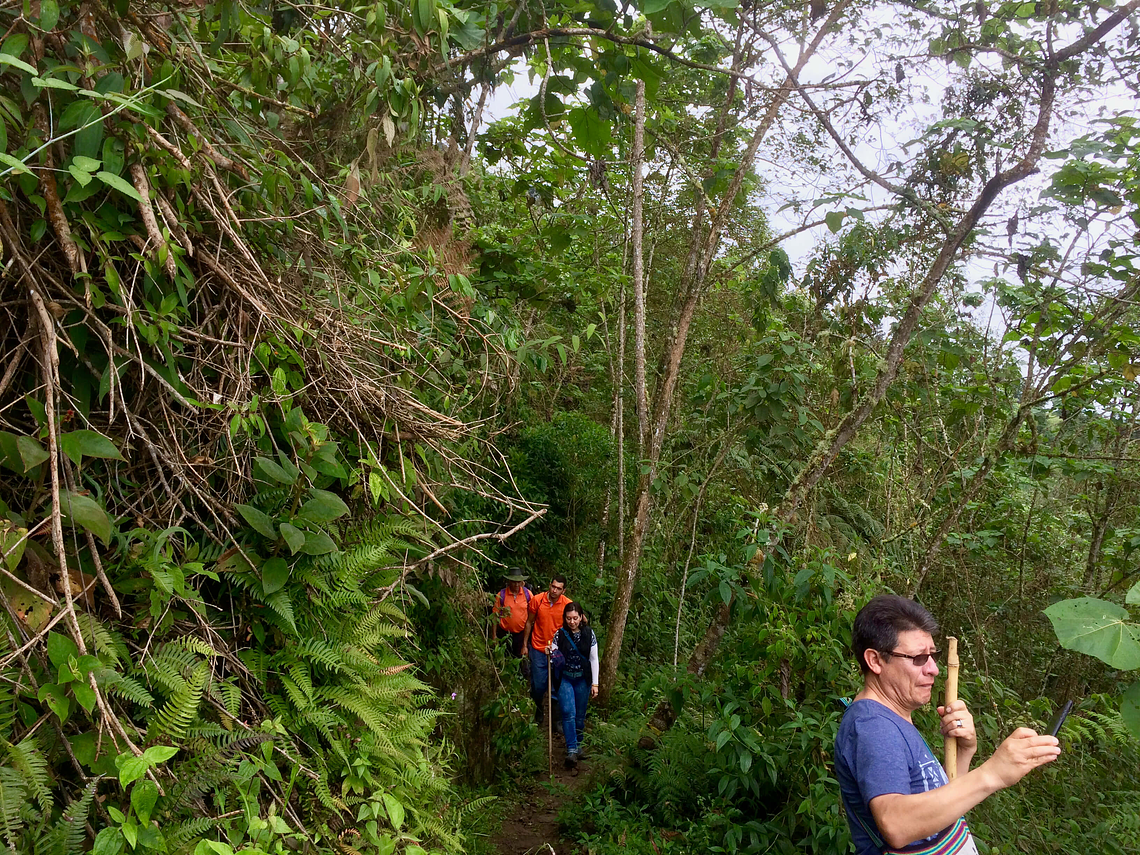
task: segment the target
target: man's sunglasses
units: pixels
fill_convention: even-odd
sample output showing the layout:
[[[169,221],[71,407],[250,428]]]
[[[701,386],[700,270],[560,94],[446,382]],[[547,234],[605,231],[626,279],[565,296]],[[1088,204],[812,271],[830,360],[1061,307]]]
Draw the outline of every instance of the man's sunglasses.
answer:
[[[921,668],[932,658],[937,662],[942,652],[937,650],[929,653],[924,653],[913,655],[890,651],[879,651],[884,655],[892,657],[906,658],[912,661],[914,665]]]

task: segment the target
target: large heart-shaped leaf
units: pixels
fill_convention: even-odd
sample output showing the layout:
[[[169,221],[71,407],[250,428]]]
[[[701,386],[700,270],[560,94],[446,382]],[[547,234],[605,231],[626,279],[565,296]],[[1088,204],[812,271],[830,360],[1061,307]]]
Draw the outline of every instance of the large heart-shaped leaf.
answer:
[[[1095,598],[1084,597],[1056,603],[1045,610],[1063,647],[1096,657],[1111,667],[1121,670],[1140,670],[1140,624],[1128,623],[1129,613],[1118,605]]]

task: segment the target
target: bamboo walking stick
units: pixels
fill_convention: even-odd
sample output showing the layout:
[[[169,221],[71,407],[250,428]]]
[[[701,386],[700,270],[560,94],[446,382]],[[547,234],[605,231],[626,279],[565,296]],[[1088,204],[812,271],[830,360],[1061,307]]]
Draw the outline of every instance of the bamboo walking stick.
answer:
[[[953,702],[957,700],[959,669],[959,662],[957,646],[958,641],[956,637],[947,637],[947,674],[945,690],[945,706],[949,706]],[[948,735],[944,737],[945,763],[945,770],[949,780],[954,780],[957,776],[957,742],[956,737]]]
[[[547,672],[548,700],[547,718],[548,728],[548,772],[550,777],[553,778],[553,749],[552,726],[552,686],[551,663],[551,656],[548,650],[547,655],[548,668]]]

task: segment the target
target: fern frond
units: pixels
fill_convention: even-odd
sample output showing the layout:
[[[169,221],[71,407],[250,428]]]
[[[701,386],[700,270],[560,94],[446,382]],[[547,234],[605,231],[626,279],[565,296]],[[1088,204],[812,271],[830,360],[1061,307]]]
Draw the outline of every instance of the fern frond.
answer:
[[[148,733],[149,738],[162,734],[168,735],[176,740],[183,738],[195,718],[211,673],[208,663],[202,662],[196,667],[187,681],[183,690],[175,692],[165,704],[160,708],[151,721]]]
[[[21,809],[25,803],[27,794],[21,775],[15,769],[5,766],[0,768],[0,832],[11,851],[16,852],[24,823],[21,814]]]
[[[291,650],[296,656],[318,663],[332,671],[340,674],[345,668],[345,664],[340,650],[336,647],[321,639],[315,638],[306,638],[297,643]]]
[[[195,653],[208,659],[216,657],[220,655],[208,642],[196,636],[190,635],[185,635],[171,643],[185,650]]]
[[[196,653],[177,643],[167,643],[160,646],[153,656],[145,662],[143,669],[150,682],[170,694],[186,691],[188,675],[195,670],[200,661]]]
[[[19,743],[5,745],[13,768],[22,775],[25,786],[35,798],[44,814],[50,811],[53,803],[50,791],[51,777],[47,759],[40,749],[34,736],[28,736]]]
[[[220,821],[211,817],[200,817],[184,821],[174,826],[172,830],[165,830],[164,835],[166,846],[166,851],[172,855],[179,855],[179,853],[191,851],[191,844],[196,844],[201,837],[218,826]]]
[[[154,698],[141,683],[131,677],[120,675],[120,679],[109,683],[106,688],[108,694],[121,697],[131,702],[147,708],[153,708]]]
[[[223,698],[223,704],[226,710],[231,716],[236,717],[239,715],[241,707],[241,688],[236,683],[226,680],[218,684],[218,688]]]
[[[129,659],[129,652],[123,639],[119,633],[108,628],[95,616],[87,612],[77,612],[76,617],[82,636],[89,647],[111,665],[116,666]]]
[[[289,629],[295,634],[297,631],[297,627],[294,616],[293,604],[286,590],[282,589],[273,593],[265,598],[266,605],[284,621]]]
[[[84,851],[84,841],[86,837],[86,826],[89,813],[94,800],[98,781],[91,781],[84,789],[82,794],[70,803],[59,819],[48,832],[39,851],[55,855],[70,855]]]

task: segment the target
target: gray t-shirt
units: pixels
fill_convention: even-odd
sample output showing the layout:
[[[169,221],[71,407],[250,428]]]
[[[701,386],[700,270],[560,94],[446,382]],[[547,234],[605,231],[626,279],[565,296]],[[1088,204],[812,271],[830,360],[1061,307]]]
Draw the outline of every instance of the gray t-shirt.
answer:
[[[883,853],[904,852],[913,855],[976,855],[977,851],[965,822],[961,819],[947,829],[897,850],[887,847],[875,822],[869,806],[871,800],[881,795],[897,793],[907,795],[925,792],[949,783],[945,773],[916,727],[877,701],[863,698],[852,703],[843,716],[835,742],[834,761],[842,798],[858,855],[879,855]]]

